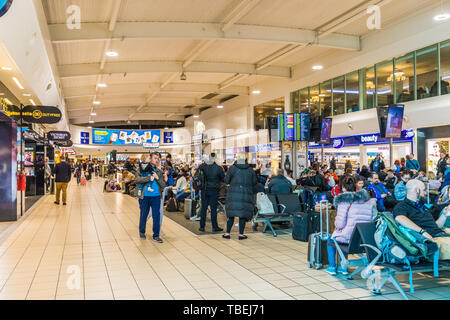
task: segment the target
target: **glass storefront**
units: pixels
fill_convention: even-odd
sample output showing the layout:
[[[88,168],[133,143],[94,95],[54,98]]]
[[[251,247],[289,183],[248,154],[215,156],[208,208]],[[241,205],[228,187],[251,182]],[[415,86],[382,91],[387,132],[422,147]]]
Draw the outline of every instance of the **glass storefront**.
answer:
[[[450,138],[433,139],[426,140],[427,168],[426,167],[427,172],[432,172],[437,173],[437,168],[438,162],[440,158],[440,153],[443,152],[447,155],[449,154]]]

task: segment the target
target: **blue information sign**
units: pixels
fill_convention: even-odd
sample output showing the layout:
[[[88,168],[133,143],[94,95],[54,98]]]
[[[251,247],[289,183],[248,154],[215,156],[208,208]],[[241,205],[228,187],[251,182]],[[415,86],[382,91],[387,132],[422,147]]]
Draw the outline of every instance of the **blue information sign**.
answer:
[[[80,140],[81,144],[89,144],[89,132],[81,132],[80,135]]]
[[[164,144],[172,144],[173,142],[173,132],[164,132]]]

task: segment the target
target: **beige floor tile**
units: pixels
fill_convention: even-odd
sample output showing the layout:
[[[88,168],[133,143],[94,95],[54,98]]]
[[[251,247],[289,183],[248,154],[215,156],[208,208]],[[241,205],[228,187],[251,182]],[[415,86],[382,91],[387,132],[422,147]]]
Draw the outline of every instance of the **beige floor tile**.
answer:
[[[336,289],[328,285],[324,284],[320,283],[322,284],[317,284],[305,285],[304,287],[311,291],[315,293],[319,293],[319,294],[323,292],[336,291]]]
[[[324,300],[326,299],[317,294],[307,294],[305,295],[295,296],[294,298],[297,300]]]
[[[335,291],[317,293],[322,297],[328,300],[345,300],[355,298],[345,292],[344,292],[337,290]]]

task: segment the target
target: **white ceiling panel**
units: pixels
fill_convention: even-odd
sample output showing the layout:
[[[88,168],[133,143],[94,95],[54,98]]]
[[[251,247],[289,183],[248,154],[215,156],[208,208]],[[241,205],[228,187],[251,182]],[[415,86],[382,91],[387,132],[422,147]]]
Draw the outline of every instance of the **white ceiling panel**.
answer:
[[[59,23],[65,23],[70,15],[65,12],[69,6],[75,5],[80,8],[81,18],[81,22],[109,22],[112,12],[114,0],[42,0],[48,23],[50,24]]]
[[[100,63],[103,55],[103,51],[105,47],[105,41],[86,41],[84,42],[71,42],[54,44],[54,48],[58,66],[59,65],[69,64],[90,63]]]

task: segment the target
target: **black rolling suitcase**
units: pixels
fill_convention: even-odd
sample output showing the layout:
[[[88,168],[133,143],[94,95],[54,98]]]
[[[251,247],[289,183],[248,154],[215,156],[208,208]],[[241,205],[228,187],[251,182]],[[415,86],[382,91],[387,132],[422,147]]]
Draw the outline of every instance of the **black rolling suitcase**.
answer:
[[[305,213],[301,213],[294,215],[293,220],[292,235],[293,239],[300,241],[307,242],[310,234],[319,231],[319,214],[312,211],[310,211]]]
[[[328,201],[323,199],[320,203],[320,212],[319,216],[320,222],[319,232],[313,233],[309,236],[308,245],[308,267],[311,268],[319,269],[323,266],[328,264],[327,242],[329,235],[329,222]],[[326,204],[326,222],[327,224],[326,229],[326,233],[322,232],[323,228],[323,216],[322,212],[323,208],[322,204]]]

